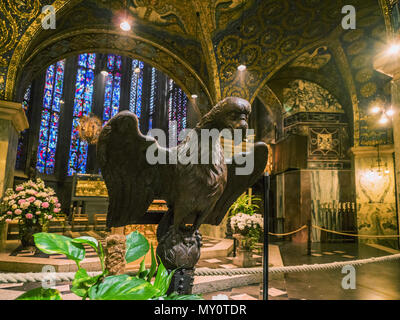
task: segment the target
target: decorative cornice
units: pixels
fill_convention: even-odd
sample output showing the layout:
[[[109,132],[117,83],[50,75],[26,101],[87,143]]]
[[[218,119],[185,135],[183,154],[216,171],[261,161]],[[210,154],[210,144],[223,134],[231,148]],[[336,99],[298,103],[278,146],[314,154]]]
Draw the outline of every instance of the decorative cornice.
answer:
[[[362,156],[362,157],[369,156],[377,156],[378,154],[378,147],[370,146],[358,146],[356,147],[352,147],[350,150],[352,155],[357,156],[355,157]],[[394,151],[394,147],[391,143],[391,145],[379,145],[379,154],[383,155],[384,154],[392,154]]]
[[[23,109],[21,103],[0,100],[0,119],[5,120],[10,120],[18,133],[30,127],[27,118]]]

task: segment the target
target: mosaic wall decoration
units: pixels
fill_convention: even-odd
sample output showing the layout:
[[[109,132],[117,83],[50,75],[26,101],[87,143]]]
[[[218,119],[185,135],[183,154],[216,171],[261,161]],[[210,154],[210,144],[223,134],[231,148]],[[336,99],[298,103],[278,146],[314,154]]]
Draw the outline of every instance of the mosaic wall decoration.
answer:
[[[49,66],[46,73],[44,94],[43,97],[43,106],[40,127],[36,169],[41,173],[50,174],[54,174],[56,152],[58,136],[58,132],[60,117],[60,109],[63,90],[64,74],[65,60],[61,60],[55,64]]]
[[[92,53],[80,54],[78,60],[78,66],[75,89],[75,93],[71,137],[71,141],[69,155],[67,174],[72,175],[75,173],[86,173],[88,143],[80,139],[79,134],[79,119],[84,116],[86,116],[91,112],[93,99],[94,75],[95,64],[96,58],[96,54]]]
[[[326,46],[322,46],[312,50],[312,52],[306,52],[297,58],[292,62],[291,62],[289,66],[292,67],[303,67],[315,69],[319,69],[324,66],[331,60],[332,56],[332,54],[328,52],[328,48]]]
[[[392,235],[397,233],[398,227],[398,223],[396,213],[395,186],[394,181],[393,158],[391,153],[380,154],[380,159],[379,163],[377,153],[366,155],[360,155],[355,157],[356,190],[358,231],[360,234],[383,235]],[[391,246],[396,246],[397,240],[389,239],[362,239],[359,241],[370,243],[378,243]]]
[[[131,0],[127,3],[130,14],[138,20],[135,29],[147,42],[119,35],[108,41],[101,32],[96,35],[88,30],[95,25],[97,30],[101,24],[107,25],[112,14],[125,5],[120,1],[106,2],[91,0],[29,0],[21,3],[8,0],[0,4],[1,30],[0,45],[2,49],[0,63],[0,99],[22,100],[23,92],[17,93],[29,84],[33,76],[54,62],[55,57],[65,56],[79,49],[88,52],[107,46],[128,52],[131,57],[143,57],[144,62],[153,61],[160,64],[159,68],[171,75],[175,75],[180,85],[189,93],[200,89],[198,111],[203,114],[217,100],[229,95],[237,95],[251,100],[265,81],[287,63],[299,66],[323,65],[329,58],[329,54],[323,52],[325,44],[316,51],[303,51],[318,40],[328,40],[325,46],[344,50],[338,61],[346,76],[345,82],[347,87],[356,86],[353,93],[350,88],[354,111],[354,145],[369,145],[392,142],[391,132],[382,129],[371,132],[368,127],[368,106],[375,98],[383,96],[386,101],[390,101],[390,89],[387,85],[388,79],[373,71],[372,58],[378,49],[377,45],[385,36],[385,22],[387,29],[396,24],[396,2],[368,0],[335,1],[279,0],[264,0],[232,1],[218,0],[207,2],[196,0],[191,1],[169,0],[165,1]],[[31,56],[36,48],[49,38],[47,32],[40,32],[40,8],[46,4],[53,4],[58,11],[57,24],[57,40],[53,39]],[[357,8],[357,29],[345,31],[340,26],[342,6],[350,4]],[[245,74],[238,73],[236,68],[242,62],[248,66]],[[81,32],[73,36],[69,29]],[[386,24],[388,15],[392,21]],[[384,10],[382,16],[380,4]],[[28,63],[24,60],[31,57]]]
[[[286,117],[298,112],[319,112],[340,113],[344,113],[342,106],[338,103],[337,99],[330,94],[327,90],[312,82],[298,79],[290,82],[289,87],[283,90],[283,105]]]

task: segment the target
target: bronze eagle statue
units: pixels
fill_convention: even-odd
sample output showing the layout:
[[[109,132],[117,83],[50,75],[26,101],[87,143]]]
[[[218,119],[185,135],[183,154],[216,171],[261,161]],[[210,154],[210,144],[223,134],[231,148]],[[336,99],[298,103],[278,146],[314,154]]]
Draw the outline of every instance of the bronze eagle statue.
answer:
[[[180,237],[183,242],[197,231],[201,224],[218,225],[236,199],[259,179],[266,167],[268,156],[268,148],[264,142],[255,142],[253,150],[247,153],[237,154],[231,159],[225,159],[220,139],[213,139],[209,136],[202,135],[203,130],[229,131],[240,130],[245,133],[248,128],[248,118],[252,107],[247,100],[236,97],[227,97],[215,105],[198,123],[176,147],[168,148],[161,147],[155,138],[143,135],[139,130],[138,119],[134,113],[127,111],[120,112],[105,125],[100,134],[97,145],[97,155],[101,170],[109,195],[109,205],[107,219],[107,227],[117,227],[133,224],[140,224],[149,206],[154,199],[164,199],[167,203],[169,210],[160,221],[157,234],[158,239],[170,237],[169,230],[173,229],[173,234],[187,234]],[[242,159],[246,156],[254,162],[253,170],[247,175],[238,175],[236,169],[244,165]],[[160,159],[166,159],[165,163],[150,163],[148,158],[149,150]],[[198,161],[186,161],[187,163],[172,160],[184,156],[189,160],[196,156]],[[187,225],[193,225],[188,230]],[[205,159],[210,161],[199,161]]]

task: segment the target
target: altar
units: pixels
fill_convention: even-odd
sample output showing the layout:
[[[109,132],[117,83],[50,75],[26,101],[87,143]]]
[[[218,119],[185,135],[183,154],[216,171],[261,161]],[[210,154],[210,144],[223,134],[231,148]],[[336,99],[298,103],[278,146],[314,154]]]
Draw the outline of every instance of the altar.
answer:
[[[95,224],[95,215],[100,214],[107,214],[108,206],[108,192],[104,180],[100,174],[75,174],[73,177],[71,203],[71,207],[70,214],[86,214],[90,225]],[[166,201],[159,199],[155,199],[149,207],[141,225],[140,224],[142,231],[149,231],[157,227],[149,225],[156,225],[164,214],[168,211]],[[133,227],[128,228],[131,232]]]

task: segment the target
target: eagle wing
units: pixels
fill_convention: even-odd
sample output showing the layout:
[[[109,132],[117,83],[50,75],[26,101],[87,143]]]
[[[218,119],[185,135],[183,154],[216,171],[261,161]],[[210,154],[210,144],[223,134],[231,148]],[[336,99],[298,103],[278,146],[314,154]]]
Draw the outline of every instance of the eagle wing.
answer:
[[[268,146],[263,142],[258,142],[254,144],[254,149],[249,152],[236,154],[233,158],[231,164],[228,164],[228,171],[227,184],[225,190],[217,202],[212,213],[208,215],[204,222],[205,224],[219,225],[229,209],[239,196],[255,183],[262,175],[268,162]],[[254,157],[254,168],[250,174],[246,175],[238,175],[236,170],[245,165],[239,165],[239,157],[244,157],[242,156]]]
[[[160,147],[155,139],[149,136],[142,135],[138,127],[138,120],[135,114],[128,111],[122,111],[115,116],[105,125],[100,134],[97,146],[97,156],[101,171],[103,177],[109,194],[109,204],[107,218],[107,227],[118,227],[138,223],[143,223],[143,218],[149,206],[156,197],[166,198],[165,191],[171,189],[164,185],[168,179],[166,179],[165,174],[172,174],[171,169],[168,165],[150,164],[146,158],[146,152],[151,145],[160,153],[169,153],[168,149]]]

